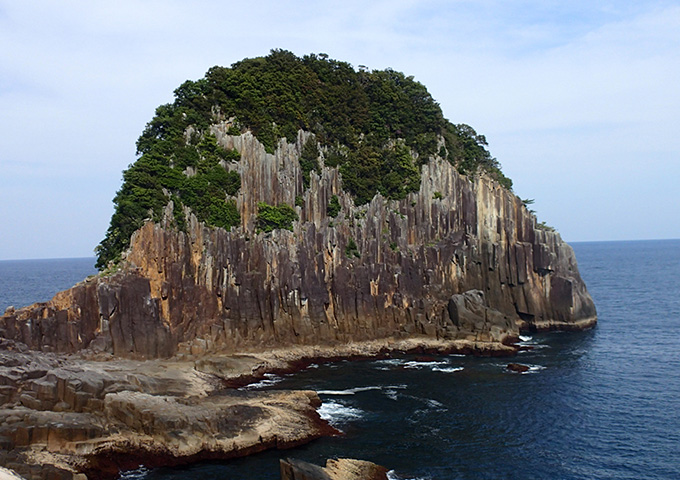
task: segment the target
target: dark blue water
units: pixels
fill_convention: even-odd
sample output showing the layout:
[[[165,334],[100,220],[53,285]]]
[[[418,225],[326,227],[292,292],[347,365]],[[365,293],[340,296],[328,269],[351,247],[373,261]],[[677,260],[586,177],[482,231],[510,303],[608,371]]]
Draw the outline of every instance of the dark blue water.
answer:
[[[66,289],[83,280],[88,276],[98,272],[94,267],[96,258],[71,258],[65,259],[11,260],[0,260],[0,315],[9,305],[17,308],[29,305],[36,302],[44,302],[50,299],[58,292]]]
[[[394,470],[392,478],[444,480],[453,479],[678,479],[680,475],[680,240],[662,241],[575,243],[580,270],[598,307],[599,326],[588,332],[533,335],[523,343],[536,347],[513,360],[533,366],[525,375],[505,371],[508,360],[442,356],[435,362],[417,362],[414,357],[318,365],[293,375],[272,378],[259,388],[305,388],[318,390],[324,402],[321,412],[346,434],[340,437],[325,438],[292,450],[266,453],[230,462],[203,463],[183,468],[144,470],[125,476],[150,480],[187,479],[278,479],[278,458],[288,456],[322,464],[328,457],[352,457],[374,461]]]

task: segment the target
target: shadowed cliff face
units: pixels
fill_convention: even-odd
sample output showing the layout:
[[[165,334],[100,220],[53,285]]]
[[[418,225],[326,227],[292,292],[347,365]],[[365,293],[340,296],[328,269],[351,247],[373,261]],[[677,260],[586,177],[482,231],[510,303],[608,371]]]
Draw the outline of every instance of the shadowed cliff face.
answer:
[[[56,296],[52,301],[6,313],[0,321],[0,335],[26,343],[30,348],[68,352],[91,348],[130,357],[164,357],[179,353],[201,354],[207,351],[233,352],[299,345],[333,344],[374,339],[422,336],[447,340],[463,339],[478,342],[503,342],[517,336],[520,329],[578,329],[594,325],[596,311],[579,275],[573,251],[556,233],[535,229],[535,219],[516,196],[484,177],[471,180],[458,174],[449,163],[435,158],[422,167],[421,190],[400,201],[389,201],[378,195],[367,205],[357,207],[343,189],[338,169],[323,167],[321,173],[311,172],[310,187],[304,190],[298,156],[309,135],[301,131],[294,145],[281,141],[275,154],[266,154],[263,146],[251,135],[227,136],[228,123],[211,128],[222,146],[239,150],[242,160],[225,166],[241,174],[242,186],[237,198],[243,225],[231,231],[206,228],[190,215],[186,234],[171,227],[171,204],[161,224],[147,223],[133,235],[130,249],[117,274],[96,277]],[[258,202],[294,205],[296,195],[303,199],[293,231],[277,230],[269,234],[254,232]],[[338,196],[342,209],[335,218],[328,218],[326,208],[333,194]]]

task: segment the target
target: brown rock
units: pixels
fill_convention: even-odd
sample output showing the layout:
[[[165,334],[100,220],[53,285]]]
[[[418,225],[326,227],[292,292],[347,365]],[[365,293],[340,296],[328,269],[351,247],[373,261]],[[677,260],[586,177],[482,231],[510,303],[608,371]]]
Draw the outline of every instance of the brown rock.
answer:
[[[331,478],[324,468],[319,466],[295,459],[280,459],[280,470],[281,480],[331,480]]]
[[[529,366],[521,364],[515,363],[511,363],[507,365],[507,369],[514,372],[523,373],[529,370],[530,368]]]
[[[19,402],[27,408],[35,410],[42,410],[42,402],[38,399],[28,393],[24,393],[19,396]]]
[[[19,353],[0,350],[0,375],[11,379],[10,394],[18,398],[18,402],[0,406],[0,466],[16,465],[15,470],[29,479],[43,479],[49,469],[50,478],[73,479],[79,473],[93,474],[92,478],[115,478],[120,469],[135,468],[141,463],[148,466],[174,464],[206,459],[240,456],[271,448],[288,448],[336,432],[316,413],[321,401],[314,392],[292,391],[253,392],[219,390],[230,376],[239,377],[247,371],[251,374],[263,365],[263,359],[245,356],[234,361],[235,369],[226,369],[224,359],[203,363],[223,366],[220,375],[198,372],[192,362],[110,360],[99,362],[36,352]]]
[[[454,295],[449,299],[447,307],[448,314],[457,338],[465,338],[478,341],[503,343],[509,337],[517,336],[519,331],[515,321],[502,313],[487,306],[484,292],[477,290],[471,290],[461,294]]]
[[[294,459],[280,459],[281,480],[387,480],[387,469],[383,467],[367,461],[350,459],[328,459],[325,468],[302,461]]]

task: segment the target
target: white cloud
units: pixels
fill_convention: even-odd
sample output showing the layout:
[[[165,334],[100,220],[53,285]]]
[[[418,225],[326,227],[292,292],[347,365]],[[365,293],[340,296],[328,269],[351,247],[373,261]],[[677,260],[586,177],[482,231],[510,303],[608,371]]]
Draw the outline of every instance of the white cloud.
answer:
[[[680,145],[676,131],[680,121],[680,7],[669,1],[636,2],[628,1],[520,2],[427,0],[316,2],[313,6],[291,1],[254,1],[245,8],[214,1],[124,1],[109,3],[79,1],[0,2],[0,166],[1,220],[21,225],[21,236],[29,236],[38,225],[73,224],[88,249],[78,254],[64,240],[63,255],[87,255],[103,235],[121,172],[134,158],[134,141],[158,105],[172,100],[172,92],[183,80],[200,78],[213,64],[228,65],[243,58],[266,54],[272,48],[287,48],[298,54],[322,52],[355,65],[402,70],[426,85],[452,121],[471,124],[490,141],[492,153],[498,157],[524,197],[535,197],[541,218],[559,227],[567,238],[639,238],[643,231],[655,236],[680,236],[678,221],[664,222],[640,212],[642,199],[655,201],[668,218],[680,199],[667,178],[680,178],[677,163]],[[0,258],[46,256],[39,234],[34,245],[2,235]],[[35,191],[49,191],[64,201],[49,201]],[[615,205],[625,205],[626,215],[617,216]],[[105,220],[93,223],[93,214]],[[90,211],[98,204],[101,214]]]
[[[469,123],[489,138],[492,153],[497,156],[515,182],[517,192],[524,197],[537,198],[536,207],[542,219],[554,224],[570,239],[677,237],[680,233],[674,207],[680,200],[670,178],[680,178],[679,152],[680,144],[676,131],[679,124],[680,98],[677,87],[680,74],[680,8],[672,6],[604,24],[564,39],[555,47],[508,52],[492,47],[483,47],[472,55],[456,51],[442,65],[440,50],[421,60],[415,70],[427,73],[420,78],[440,101],[447,116],[453,121]],[[437,61],[440,69],[427,71]]]

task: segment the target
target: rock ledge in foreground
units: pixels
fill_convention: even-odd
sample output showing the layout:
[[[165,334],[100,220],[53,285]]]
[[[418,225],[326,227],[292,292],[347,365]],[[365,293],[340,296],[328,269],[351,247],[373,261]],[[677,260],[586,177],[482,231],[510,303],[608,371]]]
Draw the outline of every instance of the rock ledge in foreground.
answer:
[[[387,469],[371,462],[360,460],[340,458],[342,459],[329,459],[326,464],[325,468],[302,461],[294,459],[280,459],[281,480],[387,480]]]
[[[292,447],[335,432],[315,411],[322,402],[314,391],[249,391],[224,389],[225,376],[199,372],[191,362],[149,361],[139,362],[116,359],[99,362],[51,354],[20,350],[19,346],[0,342],[0,466],[11,469],[28,480],[72,480],[116,478],[120,470],[135,469],[141,464],[147,467],[188,463],[205,459],[224,459],[247,455],[267,449]]]

